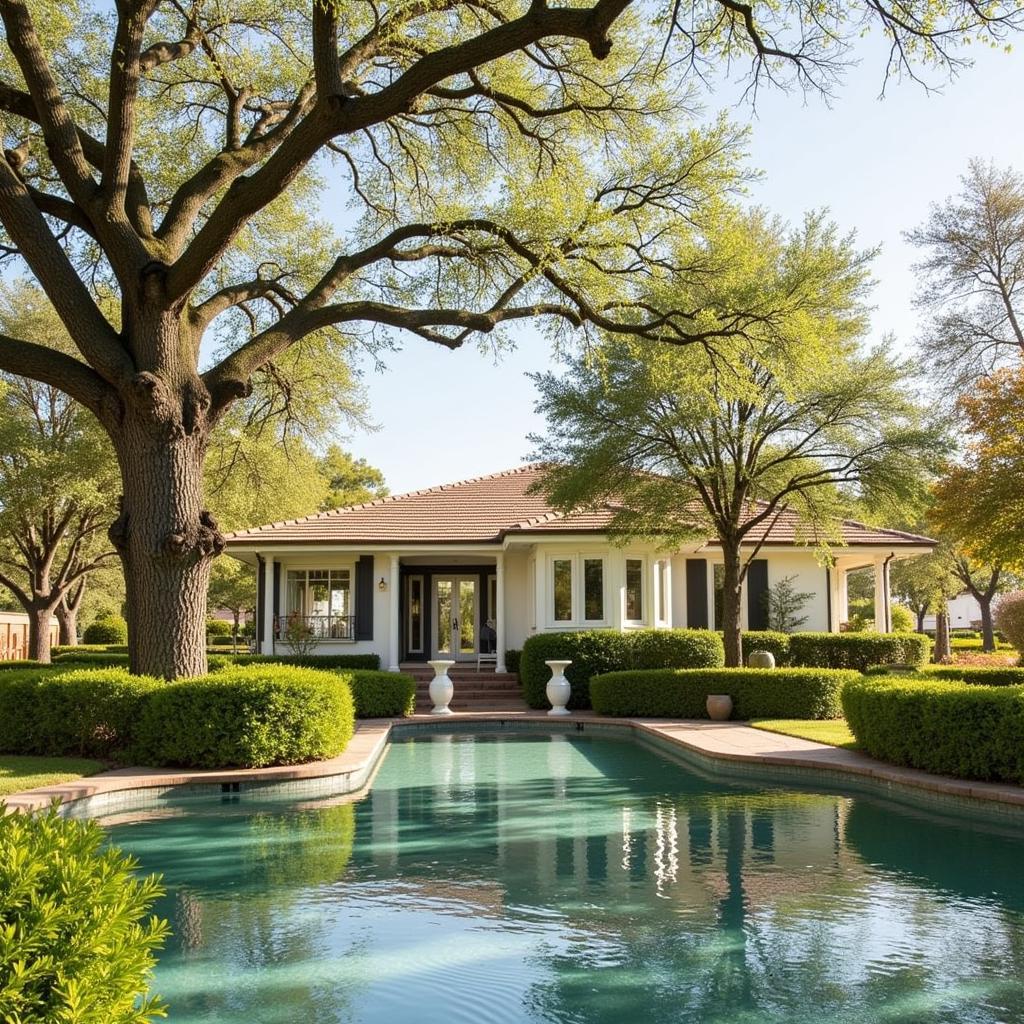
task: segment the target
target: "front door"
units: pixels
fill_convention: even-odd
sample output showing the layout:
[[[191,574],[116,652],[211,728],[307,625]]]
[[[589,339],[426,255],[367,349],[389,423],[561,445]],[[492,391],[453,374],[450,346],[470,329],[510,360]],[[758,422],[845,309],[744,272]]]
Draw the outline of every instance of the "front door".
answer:
[[[470,660],[477,655],[478,633],[478,576],[435,576],[433,580],[433,658],[438,659]]]

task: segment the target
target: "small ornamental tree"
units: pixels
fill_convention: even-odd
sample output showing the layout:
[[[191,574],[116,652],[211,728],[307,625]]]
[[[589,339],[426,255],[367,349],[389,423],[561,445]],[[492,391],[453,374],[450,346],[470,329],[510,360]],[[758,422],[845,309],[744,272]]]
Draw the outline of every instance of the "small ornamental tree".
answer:
[[[826,92],[846,63],[844,47],[874,23],[892,46],[887,72],[911,71],[914,61],[954,69],[965,41],[1004,39],[1024,16],[1015,0],[800,0],[780,5],[713,0],[664,6],[631,0],[484,4],[469,0],[281,4],[148,0],[66,5],[0,0],[4,34],[0,102],[7,134],[0,164],[1,253],[19,261],[45,291],[76,345],[65,354],[13,333],[0,337],[0,368],[63,390],[94,412],[111,439],[120,469],[123,500],[109,535],[124,566],[133,671],[172,677],[205,671],[205,601],[211,562],[225,542],[203,496],[203,465],[213,427],[266,376],[276,374],[294,346],[356,338],[374,343],[391,330],[450,349],[528,317],[678,345],[727,338],[763,321],[766,309],[715,309],[713,327],[700,307],[652,306],[648,286],[701,271],[672,259],[673,239],[693,233],[696,214],[736,186],[738,132],[721,122],[701,132],[689,122],[685,77],[750,62],[751,86],[783,79]],[[320,195],[328,177],[349,207],[351,226],[337,239],[321,224]]]
[[[995,615],[995,620],[998,627],[1020,654],[1024,657],[1024,591],[1017,591],[1004,595],[1000,598]]]
[[[786,633],[794,632],[807,621],[807,616],[798,614],[815,595],[810,592],[797,592],[794,586],[795,576],[788,576],[778,581],[769,588],[766,597],[769,629]]]

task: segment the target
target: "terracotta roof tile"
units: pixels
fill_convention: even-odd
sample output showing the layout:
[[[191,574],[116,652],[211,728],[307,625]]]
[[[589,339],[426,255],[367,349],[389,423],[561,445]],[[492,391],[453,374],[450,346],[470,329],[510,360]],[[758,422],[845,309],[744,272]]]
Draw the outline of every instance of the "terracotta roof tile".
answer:
[[[449,544],[499,543],[507,534],[598,533],[606,531],[615,511],[610,508],[584,511],[565,515],[551,509],[542,495],[527,492],[539,477],[543,467],[532,464],[489,475],[387,497],[361,504],[228,534],[228,547],[265,543],[348,544],[426,543]],[[899,531],[879,529],[846,519],[842,528],[846,545],[934,545],[930,539]],[[795,513],[784,513],[771,528],[770,543],[803,543]],[[761,539],[763,532],[751,540]]]

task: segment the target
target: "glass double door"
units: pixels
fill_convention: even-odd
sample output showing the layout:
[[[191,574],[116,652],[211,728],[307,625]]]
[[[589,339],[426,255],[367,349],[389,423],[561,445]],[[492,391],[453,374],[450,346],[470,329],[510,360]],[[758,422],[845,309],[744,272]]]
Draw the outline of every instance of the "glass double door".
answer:
[[[476,656],[478,648],[478,598],[479,576],[434,576],[433,581],[433,657],[438,659],[445,658],[468,660]]]

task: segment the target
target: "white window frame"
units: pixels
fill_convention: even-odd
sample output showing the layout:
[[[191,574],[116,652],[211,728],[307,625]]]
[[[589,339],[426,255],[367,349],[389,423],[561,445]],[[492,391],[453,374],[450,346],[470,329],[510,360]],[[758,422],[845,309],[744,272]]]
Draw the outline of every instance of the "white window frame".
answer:
[[[288,572],[301,572],[306,574],[305,587],[309,585],[308,576],[309,572],[347,570],[349,574],[349,591],[350,615],[354,617],[357,613],[356,608],[357,602],[356,565],[354,561],[329,564],[317,563],[308,565],[283,563],[281,567],[281,602],[282,606],[279,613],[281,617],[286,618],[293,613],[306,614],[302,609],[292,609],[290,602],[290,596],[288,584]]]
[[[548,629],[606,628],[611,622],[609,611],[612,597],[609,586],[609,571],[611,560],[609,552],[603,549],[592,551],[573,549],[547,552],[544,559],[546,607],[545,622]],[[602,568],[602,617],[598,619],[585,619],[585,590],[584,561],[600,561]],[[566,561],[570,562],[571,585],[570,619],[555,619],[555,585],[554,570],[555,562]]]
[[[668,628],[670,621],[671,582],[671,564],[669,558],[660,558],[655,560],[653,564],[654,580],[654,620],[656,627]]]
[[[647,614],[648,610],[648,582],[649,562],[647,556],[626,553],[623,558],[622,579],[623,583],[622,612],[624,625],[631,627],[645,626],[648,620]],[[640,588],[641,618],[633,619],[627,617],[628,599],[628,568],[629,562],[640,562]]]

